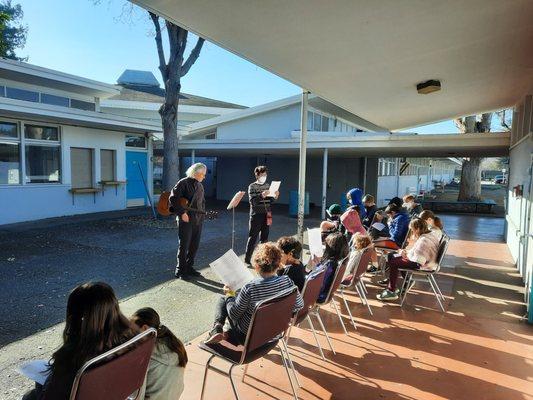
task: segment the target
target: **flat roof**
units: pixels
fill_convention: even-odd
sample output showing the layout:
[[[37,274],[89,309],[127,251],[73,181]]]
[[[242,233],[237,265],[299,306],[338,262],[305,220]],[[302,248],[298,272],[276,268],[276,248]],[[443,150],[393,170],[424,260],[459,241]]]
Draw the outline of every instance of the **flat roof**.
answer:
[[[406,1],[388,0],[378,1],[358,0],[346,1],[294,0],[282,2],[263,1],[221,0],[192,1],[188,0],[131,0],[139,5],[264,68],[317,95],[335,105],[388,130],[397,130],[463,116],[512,107],[533,87],[533,0]],[[431,79],[441,80],[443,90],[427,95],[417,94],[416,84]]]

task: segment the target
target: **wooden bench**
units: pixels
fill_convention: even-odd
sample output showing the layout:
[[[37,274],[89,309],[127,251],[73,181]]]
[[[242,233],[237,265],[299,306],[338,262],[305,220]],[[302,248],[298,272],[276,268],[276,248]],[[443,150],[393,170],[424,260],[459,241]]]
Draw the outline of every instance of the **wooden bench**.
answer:
[[[478,213],[480,205],[487,208],[488,213],[492,213],[492,209],[497,203],[491,199],[475,201],[453,201],[431,200],[425,200],[422,202],[424,208],[433,211],[439,211],[439,207],[442,212],[442,206],[465,205],[472,205],[475,207],[474,210],[475,213]]]

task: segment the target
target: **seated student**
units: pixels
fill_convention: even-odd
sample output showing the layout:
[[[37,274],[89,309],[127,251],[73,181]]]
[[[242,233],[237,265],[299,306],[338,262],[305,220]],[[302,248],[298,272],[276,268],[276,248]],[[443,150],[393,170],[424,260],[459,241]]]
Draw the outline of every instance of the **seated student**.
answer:
[[[356,272],[361,256],[366,249],[373,247],[372,240],[369,235],[357,233],[353,235],[351,240],[349,244],[349,256],[346,273],[347,274],[347,278],[351,278],[351,275]]]
[[[399,249],[403,244],[409,229],[409,217],[405,211],[404,211],[395,204],[392,204],[386,207],[385,213],[387,214],[389,220],[388,224],[389,238],[380,238],[374,241],[375,246],[388,249]]]
[[[345,231],[350,238],[354,233],[366,234],[366,230],[363,225],[361,221],[360,214],[360,206],[356,205],[349,208],[341,215],[340,220],[342,225],[345,229]]]
[[[159,315],[153,308],[142,308],[135,312],[130,320],[143,331],[154,327],[157,331],[157,340],[150,361],[145,382],[139,395],[138,400],[178,400],[183,392],[184,386],[184,372],[188,359],[184,345],[166,326],[161,324]]]
[[[387,238],[390,236],[388,226],[387,216],[383,210],[377,210],[374,215],[373,221],[371,225],[368,229],[368,233],[373,240],[381,238]]]
[[[68,400],[76,373],[87,361],[103,353],[124,343],[135,336],[140,331],[120,311],[119,304],[112,288],[105,283],[99,282],[94,283],[90,282],[77,286],[69,295],[67,303],[65,327],[63,333],[63,344],[54,352],[50,361],[50,374],[43,386],[37,385],[35,389],[25,395],[22,400]]]
[[[349,207],[353,207],[357,205],[360,218],[365,218],[366,216],[366,211],[362,202],[363,192],[361,189],[357,188],[352,188],[346,195],[346,197],[348,201],[349,205]]]
[[[410,218],[414,218],[419,216],[423,209],[421,205],[415,202],[415,196],[411,194],[410,194],[403,196],[403,207],[408,211]]]
[[[251,319],[257,303],[285,290],[292,288],[294,284],[287,275],[278,276],[277,272],[280,267],[281,252],[275,244],[271,242],[258,245],[252,256],[252,263],[259,277],[244,285],[237,295],[229,287],[224,287],[225,296],[220,298],[217,306],[214,325],[207,338],[205,343],[216,343],[226,339],[235,344],[244,344]],[[298,292],[293,311],[298,312],[304,305],[302,296]],[[223,327],[227,319],[231,328],[224,333]]]
[[[338,204],[332,204],[326,212],[327,216],[326,220],[321,222],[320,227],[323,241],[327,235],[334,232],[338,231],[342,229],[340,222],[340,216],[343,214],[341,206]]]
[[[410,222],[409,227],[415,240],[414,246],[408,250],[403,249],[396,253],[392,253],[388,255],[387,264],[389,268],[389,279],[388,288],[384,290],[381,294],[377,295],[378,299],[384,301],[392,301],[398,299],[399,295],[397,288],[397,283],[399,275],[399,269],[425,270],[426,269],[431,270],[435,263],[438,251],[439,241],[429,230],[426,222],[419,218],[415,218]]]
[[[281,252],[281,267],[278,271],[278,276],[287,275],[298,288],[301,293],[305,283],[306,274],[306,270],[300,259],[302,251],[302,245],[296,238],[289,236],[278,238],[277,245]]]
[[[376,206],[374,197],[371,195],[367,194],[362,199],[363,203],[366,213],[366,215],[362,220],[363,225],[368,229],[371,225],[374,219],[374,216],[377,210],[377,206]]]
[[[325,241],[325,249],[321,260],[317,268],[325,268],[325,272],[324,279],[318,299],[318,303],[325,301],[329,290],[333,282],[334,276],[338,266],[339,261],[345,258],[348,254],[348,243],[346,237],[338,232],[337,233],[333,233],[328,236]]]
[[[429,210],[425,210],[420,214],[420,218],[427,222],[429,230],[438,238],[439,242],[443,235],[443,229],[444,229],[442,221],[439,217],[435,216],[433,212]]]

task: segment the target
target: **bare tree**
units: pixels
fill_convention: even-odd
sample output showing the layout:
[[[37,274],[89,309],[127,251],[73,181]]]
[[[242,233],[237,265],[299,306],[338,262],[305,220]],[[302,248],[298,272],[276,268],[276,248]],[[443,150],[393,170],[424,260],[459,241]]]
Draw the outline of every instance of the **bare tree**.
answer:
[[[483,158],[477,157],[469,157],[463,159],[460,188],[458,198],[459,201],[477,200],[481,200],[481,165]],[[462,134],[490,132],[492,117],[492,113],[485,113],[480,116],[479,122],[476,115],[455,119],[454,122]]]
[[[185,61],[184,55],[187,45],[188,31],[168,21],[165,21],[166,31],[168,35],[169,49],[168,61],[164,51],[160,18],[155,13],[148,12],[155,28],[155,39],[159,61],[159,67],[165,87],[165,100],[158,111],[161,116],[164,142],[163,147],[163,166],[162,189],[167,192],[174,186],[179,177],[178,137],[177,132],[178,109],[181,86],[181,78],[186,75],[199,56],[204,42],[204,38],[199,38]]]

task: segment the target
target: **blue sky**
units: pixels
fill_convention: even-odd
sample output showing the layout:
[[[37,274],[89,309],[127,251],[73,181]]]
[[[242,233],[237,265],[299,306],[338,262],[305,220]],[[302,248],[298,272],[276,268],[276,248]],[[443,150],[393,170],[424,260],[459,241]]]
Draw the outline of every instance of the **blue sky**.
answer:
[[[22,6],[24,13],[24,22],[29,28],[26,47],[18,52],[20,56],[28,56],[30,63],[113,84],[124,69],[150,70],[160,80],[152,25],[144,11],[135,6],[135,12],[128,17],[123,17],[123,6],[129,7],[125,0],[102,0],[96,6],[92,0],[13,0]],[[189,73],[182,81],[182,91],[248,106],[254,106],[300,93],[300,89],[296,86],[210,43],[206,43],[198,60]],[[415,129],[421,133],[447,133],[458,131],[451,120]],[[191,37],[190,47],[195,43]]]

